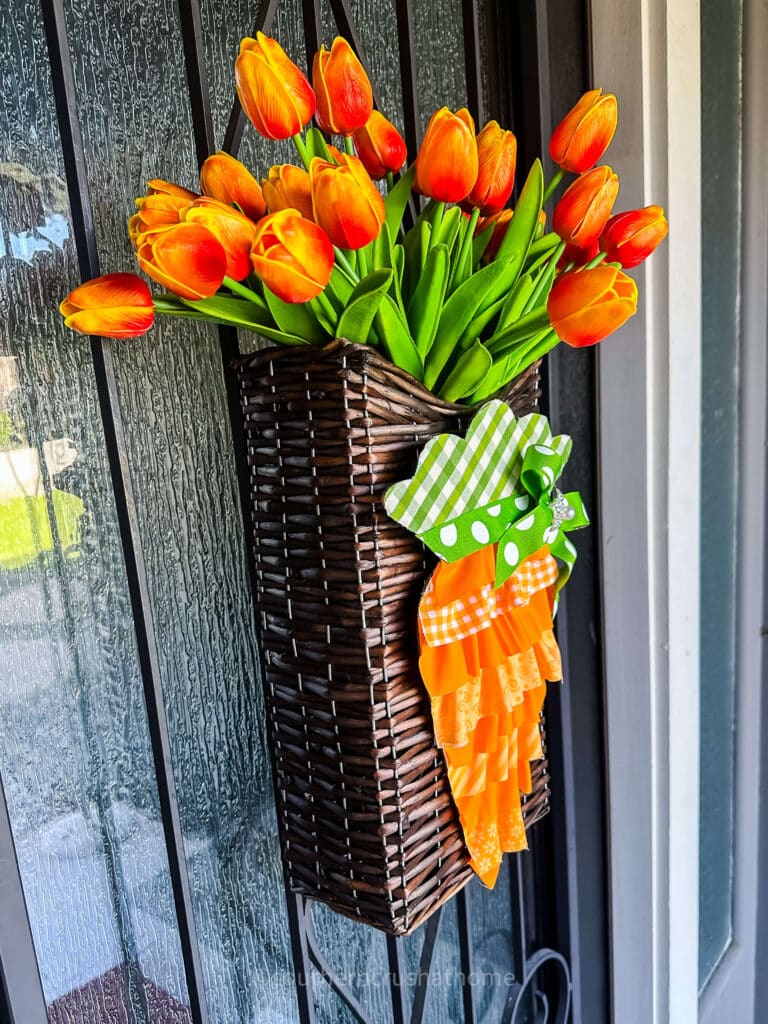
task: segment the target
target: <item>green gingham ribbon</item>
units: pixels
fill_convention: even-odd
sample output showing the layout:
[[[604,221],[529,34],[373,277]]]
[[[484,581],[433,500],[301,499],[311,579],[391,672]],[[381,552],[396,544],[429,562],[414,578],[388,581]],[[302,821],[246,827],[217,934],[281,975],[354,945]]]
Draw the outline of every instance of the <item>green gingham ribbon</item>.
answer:
[[[470,510],[455,518],[432,528],[420,535],[424,543],[441,558],[453,562],[489,544],[498,543],[495,586],[500,587],[524,560],[544,545],[548,545],[551,553],[562,563],[555,589],[559,591],[568,579],[577,556],[576,549],[566,535],[569,531],[589,525],[589,521],[580,495],[574,491],[563,495],[555,486],[568,456],[570,446],[558,452],[546,444],[532,444],[525,450],[519,479],[522,491],[493,504]]]

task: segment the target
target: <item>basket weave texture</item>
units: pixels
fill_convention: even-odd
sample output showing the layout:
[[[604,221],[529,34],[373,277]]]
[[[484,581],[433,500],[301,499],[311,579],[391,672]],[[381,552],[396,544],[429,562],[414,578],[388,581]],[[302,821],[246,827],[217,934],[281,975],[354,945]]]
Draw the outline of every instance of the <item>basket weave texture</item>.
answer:
[[[268,722],[275,763],[279,833],[290,888],[397,936],[411,932],[473,876],[441,752],[435,745],[428,694],[419,677],[416,620],[418,603],[433,563],[420,542],[385,514],[381,497],[389,485],[412,474],[420,449],[435,434],[466,429],[468,409],[441,401],[370,348],[338,340],[324,349],[273,347],[237,360],[248,450],[256,592]],[[517,415],[534,410],[539,396],[537,366],[515,379],[506,397]],[[523,808],[527,827],[548,812],[548,773],[545,759],[533,767],[534,787]]]

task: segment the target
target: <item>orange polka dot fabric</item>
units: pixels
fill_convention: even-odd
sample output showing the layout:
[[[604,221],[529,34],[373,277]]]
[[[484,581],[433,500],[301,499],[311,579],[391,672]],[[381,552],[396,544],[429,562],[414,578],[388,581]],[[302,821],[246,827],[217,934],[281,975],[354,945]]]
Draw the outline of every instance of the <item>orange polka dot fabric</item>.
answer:
[[[438,564],[419,608],[421,674],[430,696],[436,738],[446,757],[450,782],[474,870],[486,885],[494,886],[503,854],[528,848],[519,794],[531,792],[531,762],[542,757],[539,720],[548,682],[562,679],[560,652],[552,630],[552,601],[558,566],[546,547],[531,555],[502,587],[494,589],[496,547],[490,545],[455,562]]]

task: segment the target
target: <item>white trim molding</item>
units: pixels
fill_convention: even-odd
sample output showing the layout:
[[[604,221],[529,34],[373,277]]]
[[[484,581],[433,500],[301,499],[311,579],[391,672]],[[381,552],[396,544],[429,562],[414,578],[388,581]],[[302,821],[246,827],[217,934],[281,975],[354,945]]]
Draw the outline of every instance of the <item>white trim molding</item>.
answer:
[[[701,315],[700,236],[700,17],[698,0],[591,0],[593,81],[619,96],[619,127],[607,159],[622,181],[617,210],[659,203],[665,207],[671,228],[667,241],[639,272],[640,302],[637,317],[599,347],[599,423],[608,783],[612,989],[612,1011],[615,1024],[696,1024],[698,1017],[699,659],[699,522]]]

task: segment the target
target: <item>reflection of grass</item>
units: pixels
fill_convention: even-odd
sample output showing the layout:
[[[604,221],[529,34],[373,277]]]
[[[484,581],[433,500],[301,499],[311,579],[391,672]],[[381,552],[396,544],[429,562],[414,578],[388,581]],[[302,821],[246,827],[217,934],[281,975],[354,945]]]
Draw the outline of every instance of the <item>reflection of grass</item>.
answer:
[[[33,497],[23,497],[13,498],[0,502],[0,570],[16,569],[32,563],[41,553],[53,551],[54,542],[45,494]],[[77,557],[80,540],[79,522],[84,510],[84,504],[76,495],[54,489],[52,495],[52,502],[60,542],[65,557]]]

